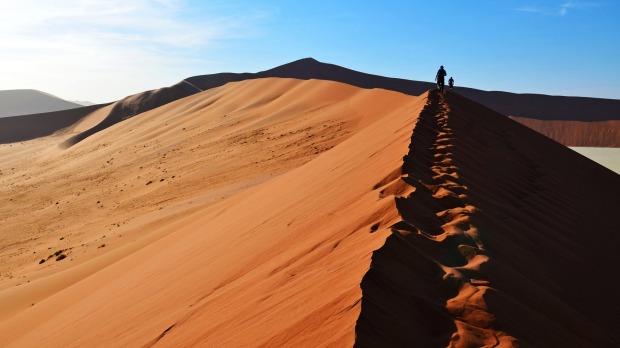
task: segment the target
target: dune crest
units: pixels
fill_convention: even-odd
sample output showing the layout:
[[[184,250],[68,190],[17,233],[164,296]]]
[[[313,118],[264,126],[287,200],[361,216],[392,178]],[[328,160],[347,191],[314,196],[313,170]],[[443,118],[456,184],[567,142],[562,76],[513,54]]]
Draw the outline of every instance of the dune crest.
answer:
[[[448,124],[448,119],[453,116],[444,98],[436,93],[430,93],[425,107],[420,114],[413,131],[409,152],[404,158],[402,176],[386,186],[382,192],[396,186],[409,186],[404,195],[396,195],[395,202],[401,219],[391,227],[392,234],[381,248],[374,252],[370,269],[361,283],[363,293],[361,313],[356,326],[356,346],[444,346],[459,347],[512,346],[517,344],[517,340],[497,327],[494,317],[484,300],[486,291],[493,290],[484,270],[489,259],[479,232],[471,218],[478,210],[468,203],[468,189],[461,182],[458,169],[452,160],[453,131]]]
[[[612,232],[617,224],[611,216],[620,187],[620,177],[585,159],[568,153],[562,146],[469,100],[454,94],[443,96],[431,93],[414,129],[409,153],[405,158],[402,177],[392,185],[409,186],[396,201],[401,220],[393,226],[384,246],[374,252],[370,269],[363,279],[361,313],[356,326],[356,346],[443,346],[464,347],[497,346],[616,346],[619,341],[614,332],[618,320],[613,309],[619,307],[618,297],[613,294],[619,282],[603,275],[613,273],[618,261],[613,250],[618,237]]]

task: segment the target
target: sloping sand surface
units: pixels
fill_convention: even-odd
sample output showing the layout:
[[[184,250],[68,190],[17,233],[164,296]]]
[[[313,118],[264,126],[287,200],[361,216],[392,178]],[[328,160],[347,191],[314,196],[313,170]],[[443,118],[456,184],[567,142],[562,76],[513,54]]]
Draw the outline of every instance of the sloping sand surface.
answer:
[[[68,150],[62,150],[55,146],[63,141],[64,136],[49,137],[21,144],[9,144],[2,147],[3,160],[10,170],[1,174],[3,193],[10,205],[4,205],[1,213],[2,225],[2,288],[9,289],[20,283],[20,295],[29,293],[18,301],[11,299],[11,306],[3,307],[2,318],[33,303],[97,270],[101,263],[81,268],[77,275],[62,275],[62,280],[52,287],[47,279],[45,289],[22,290],[37,287],[27,283],[81,264],[103,255],[118,254],[103,263],[109,263],[135,250],[131,244],[149,243],[163,234],[152,231],[176,217],[183,216],[241,190],[269,179],[306,162],[349,137],[382,115],[402,106],[410,98],[397,93],[378,90],[363,90],[332,82],[277,79],[273,80],[255,80],[212,90],[121,123]],[[56,256],[48,257],[58,251],[68,256],[65,260],[55,262]]]
[[[216,89],[127,121],[68,150],[62,150],[55,146],[63,141],[64,136],[49,137],[22,144],[7,144],[2,147],[3,160],[6,166],[1,175],[3,197],[12,204],[1,207],[2,227],[0,237],[4,246],[2,255],[2,278],[11,278],[15,284],[28,273],[13,271],[29,264],[36,269],[53,267],[47,264],[39,266],[37,262],[54,252],[71,248],[72,257],[76,257],[85,249],[92,249],[95,243],[111,245],[102,239],[104,235],[122,235],[135,217],[179,204],[174,212],[206,202],[261,181],[302,164],[345,139],[374,120],[378,113],[389,112],[407,97],[394,92],[361,90],[349,86],[326,82],[277,79],[273,80],[255,80]]]
[[[315,121],[329,113],[330,105],[319,105],[312,95],[327,101],[331,98],[351,104],[359,113],[369,112],[372,120],[359,118],[348,121],[366,127],[344,142],[305,165],[176,222],[169,227],[167,236],[20,313],[0,325],[5,343],[11,341],[17,346],[44,343],[49,346],[70,345],[141,345],[155,343],[171,346],[197,344],[239,346],[267,344],[273,346],[300,346],[312,342],[353,343],[355,321],[359,312],[360,280],[367,268],[372,251],[381,245],[395,216],[395,208],[393,199],[379,199],[376,187],[399,176],[402,154],[406,151],[413,122],[425,102],[389,92],[361,90],[328,82],[278,81],[251,81],[214,94],[222,98],[233,96],[239,103],[235,109],[247,111],[243,96],[250,96],[279,84],[298,101],[303,95],[313,108],[307,116]],[[246,119],[265,127],[294,116],[298,126],[305,107],[298,107]],[[281,100],[288,107],[296,106],[284,96],[272,96],[264,99],[256,98],[250,100],[265,107]],[[335,106],[336,114],[341,115],[347,108]],[[127,122],[139,121],[142,115]],[[213,101],[204,97],[201,102]]]
[[[11,304],[0,308],[0,346],[103,346],[395,346],[617,346],[618,278],[616,200],[620,193],[620,176],[530,129],[459,95],[430,92],[418,98],[383,90],[366,90],[325,80],[259,79],[233,83],[183,98],[102,129],[65,150],[58,147],[71,133],[0,147],[0,154],[11,169],[0,176],[10,206],[0,211],[3,275],[0,302]],[[57,249],[65,258],[47,257]]]

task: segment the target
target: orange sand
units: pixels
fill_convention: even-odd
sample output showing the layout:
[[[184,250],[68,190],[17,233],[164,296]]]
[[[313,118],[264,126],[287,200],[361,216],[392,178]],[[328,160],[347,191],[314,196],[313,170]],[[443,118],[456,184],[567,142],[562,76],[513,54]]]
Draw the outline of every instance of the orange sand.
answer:
[[[620,120],[612,120],[593,122],[562,120],[542,120],[519,117],[510,117],[514,120],[529,127],[550,138],[567,146],[590,147],[620,147]]]

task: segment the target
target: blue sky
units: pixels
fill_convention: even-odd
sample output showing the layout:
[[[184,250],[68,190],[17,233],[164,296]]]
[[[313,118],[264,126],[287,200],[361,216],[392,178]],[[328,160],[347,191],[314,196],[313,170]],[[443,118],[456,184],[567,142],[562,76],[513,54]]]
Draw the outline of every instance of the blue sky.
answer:
[[[577,1],[510,1],[453,0],[443,1],[310,1],[242,0],[238,1],[126,0],[1,0],[0,6],[0,89],[34,88],[66,99],[99,102],[116,100],[131,94],[173,84],[186,77],[219,72],[258,72],[307,56],[368,73],[431,82],[439,65],[443,65],[459,86],[524,93],[587,96],[620,99],[620,0]]]

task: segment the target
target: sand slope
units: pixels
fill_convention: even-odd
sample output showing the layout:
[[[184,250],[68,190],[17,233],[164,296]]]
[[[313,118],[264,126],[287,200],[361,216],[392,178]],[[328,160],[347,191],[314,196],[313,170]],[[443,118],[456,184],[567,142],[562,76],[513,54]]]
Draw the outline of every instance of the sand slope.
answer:
[[[336,118],[361,127],[347,126],[355,135],[307,164],[169,225],[165,237],[22,312],[0,325],[4,344],[11,340],[16,347],[44,342],[47,346],[74,345],[111,345],[115,346],[161,344],[169,346],[197,344],[239,346],[267,344],[299,346],[313,342],[352,343],[361,293],[359,282],[367,268],[372,251],[380,246],[395,215],[393,199],[378,199],[376,186],[398,177],[402,155],[406,150],[413,122],[424,103],[409,97],[384,91],[366,91],[330,82],[264,81],[256,80],[231,87],[199,102],[240,110],[239,122],[270,127],[276,121],[294,121],[296,127],[304,125],[304,114],[309,120],[305,128],[322,119],[324,124],[319,123],[320,134],[304,130],[302,139],[320,137]],[[122,127],[149,117],[144,114],[87,139],[92,142],[108,140]],[[281,96],[261,92],[277,92],[276,85],[288,92]],[[259,170],[260,165],[246,166],[235,170]],[[273,142],[278,143],[280,136],[271,129],[268,134],[275,135]],[[296,144],[290,136],[282,145]],[[222,101],[231,97],[238,105]],[[261,109],[247,109],[257,102]],[[227,110],[229,117],[235,118],[234,110]],[[88,145],[84,141],[70,151]],[[281,155],[287,151],[281,148],[275,154]],[[273,105],[287,106],[283,111]],[[345,114],[350,107],[356,112]]]
[[[3,266],[17,262],[21,265],[32,264],[58,250],[92,243],[80,236],[86,231],[97,231],[97,241],[110,230],[122,230],[134,217],[180,202],[186,206],[194,203],[213,200],[213,190],[220,190],[216,197],[258,180],[263,180],[304,163],[342,141],[375,120],[376,115],[395,109],[406,96],[386,91],[361,90],[349,86],[331,83],[279,79],[275,81],[255,80],[211,90],[121,123],[68,150],[57,148],[71,132],[20,144],[7,144],[0,148],[5,166],[0,175],[2,195],[11,204],[0,207],[2,223],[1,236],[3,245],[15,247],[2,249]],[[36,244],[33,251],[19,250],[25,240]],[[21,278],[24,274],[2,271],[4,277]],[[65,239],[53,241],[52,236]]]

